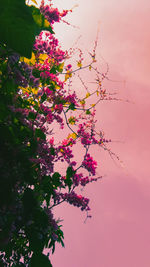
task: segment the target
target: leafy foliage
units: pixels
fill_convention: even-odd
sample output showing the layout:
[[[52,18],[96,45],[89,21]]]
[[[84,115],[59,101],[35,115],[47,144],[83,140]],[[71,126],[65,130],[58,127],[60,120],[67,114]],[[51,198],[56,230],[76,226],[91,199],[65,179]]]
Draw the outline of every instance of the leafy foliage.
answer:
[[[22,55],[27,56],[25,57],[30,57],[35,37],[36,31],[36,24],[33,19],[32,14],[28,7],[25,5],[25,1],[23,0],[17,1],[19,0],[10,1],[12,0],[1,0],[0,3],[0,22],[1,26],[0,31],[0,39],[1,43],[3,43],[7,44],[9,48],[14,50]]]
[[[19,0],[21,1],[16,0],[10,1],[12,0],[0,0],[0,41],[1,43],[5,43],[9,48],[17,52],[23,56],[30,58],[35,38],[35,35],[39,33],[41,29],[45,30],[49,30],[52,34],[53,33],[52,29],[48,22],[40,12],[39,9],[33,6],[29,8],[26,4],[24,0]]]

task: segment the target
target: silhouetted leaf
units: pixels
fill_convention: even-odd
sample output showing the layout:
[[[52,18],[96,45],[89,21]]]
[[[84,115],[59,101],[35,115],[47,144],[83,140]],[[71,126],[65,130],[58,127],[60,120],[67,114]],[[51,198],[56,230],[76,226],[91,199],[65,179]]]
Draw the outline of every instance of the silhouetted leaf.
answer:
[[[60,179],[61,175],[57,172],[55,172],[52,177],[52,181],[55,186],[57,187],[61,185],[61,183]]]
[[[25,5],[25,0],[1,0],[0,3],[0,26],[1,24],[0,31],[0,42],[4,43],[11,49],[23,56],[30,58],[33,45],[37,28],[37,26],[34,20],[33,19],[31,11],[29,7]]]
[[[52,265],[50,261],[46,255],[42,254],[37,254],[33,253],[30,264],[30,267],[52,267]]]

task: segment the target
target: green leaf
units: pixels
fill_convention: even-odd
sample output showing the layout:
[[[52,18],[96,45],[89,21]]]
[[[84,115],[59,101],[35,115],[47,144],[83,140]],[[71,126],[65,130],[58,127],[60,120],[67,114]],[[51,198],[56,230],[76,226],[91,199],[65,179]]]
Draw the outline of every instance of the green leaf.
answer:
[[[67,173],[66,178],[68,179],[72,177],[74,177],[72,176],[76,173],[75,172],[72,167],[68,167],[67,170],[66,175]]]
[[[44,93],[41,98],[41,103],[42,103],[47,99],[47,95]]]
[[[76,104],[72,103],[70,104],[68,109],[73,110],[75,110],[75,105]]]
[[[55,155],[55,148],[54,147],[50,147],[50,151],[51,155]]]
[[[90,110],[86,110],[86,114],[88,115],[91,114]]]
[[[43,177],[42,188],[44,192],[49,194],[50,195],[52,191],[52,187],[50,181],[51,183],[51,177],[49,176],[45,176]]]
[[[0,0],[0,26],[1,24],[0,31],[0,42],[4,43],[11,49],[23,56],[30,58],[33,45],[35,39],[35,35],[37,30],[37,26],[34,20],[33,19],[31,11],[29,7],[25,5],[25,0]]]
[[[52,177],[53,184],[57,187],[61,185],[61,183],[60,179],[61,175],[57,172],[55,172]]]
[[[28,187],[25,191],[22,199],[25,213],[29,215],[34,209],[37,205],[37,202],[35,198],[33,190],[29,188]]]
[[[69,192],[73,183],[72,179],[71,179],[75,173],[75,172],[72,167],[68,167],[67,169],[66,176],[66,180],[64,181],[67,186],[68,184]]]
[[[62,239],[60,239],[60,244],[61,242],[62,247],[65,247],[65,245]]]
[[[35,120],[37,115],[36,113],[30,112],[29,111],[28,119]]]
[[[35,137],[37,137],[38,139],[38,137],[45,140],[46,138],[46,137],[42,130],[40,129],[36,129],[35,132]]]
[[[50,201],[51,194],[47,194],[45,197],[47,208],[48,208]]]
[[[53,179],[57,179],[61,177],[60,173],[56,172],[55,172],[52,177]]]
[[[55,249],[55,241],[53,240],[52,239],[48,247],[49,248],[53,247],[52,248],[52,255],[54,253]]]
[[[64,62],[60,64],[57,66],[57,71],[61,73],[63,72]]]
[[[67,179],[63,182],[65,182],[65,185],[67,185],[69,189],[70,192],[71,187],[73,183],[74,182],[70,179]]]
[[[0,102],[0,121],[2,121],[6,119],[9,114],[9,111],[7,106],[1,101]]]
[[[42,254],[38,253],[39,254],[33,253],[30,264],[29,266],[32,267],[43,267],[41,266],[46,267],[52,267],[52,265],[50,261],[47,256],[41,253]]]

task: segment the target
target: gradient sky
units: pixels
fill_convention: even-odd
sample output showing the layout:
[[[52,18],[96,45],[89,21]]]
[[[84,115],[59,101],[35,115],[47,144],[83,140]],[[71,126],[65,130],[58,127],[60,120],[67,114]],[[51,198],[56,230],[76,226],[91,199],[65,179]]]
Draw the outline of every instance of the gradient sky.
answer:
[[[120,1],[116,0],[73,0],[55,0],[54,2],[56,7],[65,8],[71,8],[76,4],[80,5],[65,19],[73,24],[81,28],[77,29],[64,25],[60,25],[56,26],[56,33],[64,48],[70,48],[80,34],[83,35],[78,44],[83,49],[91,50],[96,36],[98,22],[100,22],[99,44],[97,50],[97,58],[100,62],[99,68],[102,63],[101,55],[108,62],[110,70],[109,75],[110,79],[119,81],[121,82],[107,82],[107,88],[118,91],[118,97],[130,100],[132,103],[122,102],[117,102],[101,104],[97,108],[97,115],[99,119],[98,127],[103,129],[108,137],[114,141],[110,147],[120,158],[123,162],[124,167],[120,167],[119,164],[115,164],[106,152],[94,150],[94,153],[100,164],[98,172],[107,175],[102,180],[97,183],[89,185],[85,191],[85,195],[89,196],[91,200],[90,205],[92,209],[92,218],[84,225],[84,215],[77,209],[66,204],[57,208],[55,214],[64,220],[63,227],[65,238],[65,249],[57,245],[55,254],[50,258],[55,267],[150,267],[150,166],[149,162],[150,156],[150,128],[149,124],[150,104],[150,20],[149,16],[150,0],[124,0]]]

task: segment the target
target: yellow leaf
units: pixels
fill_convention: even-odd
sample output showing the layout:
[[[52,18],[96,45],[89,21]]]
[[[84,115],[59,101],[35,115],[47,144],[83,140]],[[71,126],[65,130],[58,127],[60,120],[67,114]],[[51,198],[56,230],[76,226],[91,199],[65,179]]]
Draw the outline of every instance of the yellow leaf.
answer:
[[[80,69],[82,66],[82,65],[81,61],[79,61],[78,60],[77,65]]]
[[[61,89],[60,88],[60,86],[56,85],[55,88],[57,90]]]
[[[32,6],[33,4],[34,3],[37,7],[38,5],[38,4],[36,0],[29,0],[31,1],[26,1],[26,3],[28,6]]]
[[[33,94],[37,94],[39,89],[40,88],[32,88],[31,91]]]
[[[69,74],[65,74],[65,80],[66,82],[69,78]]]
[[[50,25],[50,24],[46,18],[44,21],[44,27],[49,27]]]
[[[71,138],[71,134],[69,134],[67,138],[67,139]]]
[[[65,74],[65,81],[66,81],[70,78],[68,77],[72,77],[72,73],[68,72]]]
[[[88,98],[91,94],[89,92],[86,94],[86,98]]]
[[[96,91],[97,95],[98,97],[99,95],[99,91]]]
[[[89,67],[89,70],[93,69],[92,68],[91,64]]]
[[[83,107],[85,104],[85,100],[81,100],[80,103]]]
[[[48,58],[47,54],[40,54],[38,60],[39,58],[39,62],[42,63],[44,62],[42,61],[44,61]]]
[[[29,95],[30,92],[29,87],[25,88],[24,87],[20,87],[18,88],[22,90],[22,93],[25,93],[23,94],[28,93]]]
[[[74,131],[73,133],[68,135],[67,139],[71,139],[69,138],[76,139],[77,137],[77,135]]]
[[[70,103],[69,102],[65,102],[67,103],[63,104],[64,107],[68,107],[69,104],[70,106]]]
[[[27,57],[22,57],[21,60],[23,60],[25,63],[34,65],[36,61],[35,59],[35,55],[32,51],[32,55],[31,59],[25,58]]]
[[[37,5],[37,4],[36,0],[31,0],[31,1]]]
[[[32,54],[31,61],[30,61],[32,65],[34,65],[36,61],[35,56],[35,55],[32,51]]]
[[[77,138],[77,134],[76,133],[72,133],[71,136],[74,140],[75,139]]]
[[[92,107],[96,106],[94,105],[96,104],[91,104]]]

